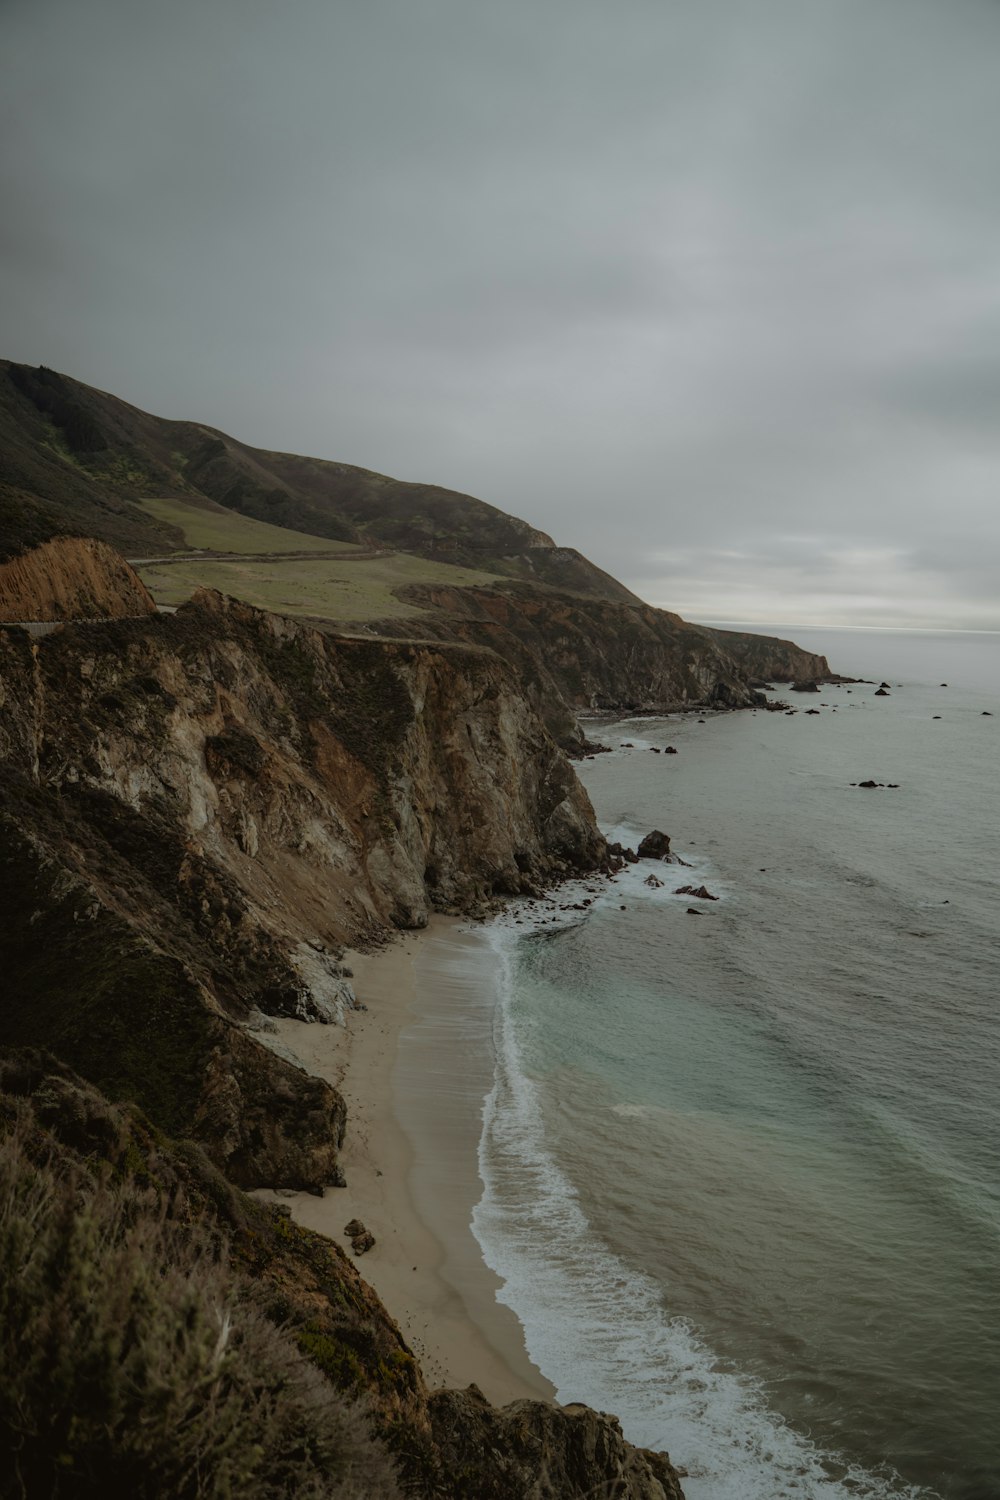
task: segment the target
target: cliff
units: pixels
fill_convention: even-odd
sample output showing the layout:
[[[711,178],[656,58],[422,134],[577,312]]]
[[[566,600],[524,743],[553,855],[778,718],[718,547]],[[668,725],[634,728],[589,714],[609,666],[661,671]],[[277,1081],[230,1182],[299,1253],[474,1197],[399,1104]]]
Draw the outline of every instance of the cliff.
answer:
[[[510,584],[500,588],[406,588],[404,597],[429,609],[419,622],[420,628],[440,639],[468,640],[487,645],[517,666],[529,698],[560,740],[571,741],[576,711],[651,711],[695,706],[748,707],[759,701],[750,681],[774,676],[783,681],[829,677],[827,659],[775,638],[747,636],[694,625],[669,612],[645,605]],[[378,627],[386,634],[413,629],[413,621],[385,620]]]
[[[720,649],[738,664],[739,670],[748,678],[761,681],[772,680],[783,683],[798,681],[832,681],[843,680],[832,674],[826,657],[807,652],[790,641],[748,632],[739,632],[708,627],[698,627],[702,633],[717,643]]]
[[[141,616],[155,612],[156,603],[132,567],[109,544],[90,538],[58,538],[41,545],[16,558],[0,564],[0,622],[57,621],[69,619]]]
[[[112,1225],[75,1245],[74,1275],[59,1284],[67,1411],[91,1410],[72,1382],[90,1378],[75,1354],[94,1326],[103,1264],[127,1229],[168,1256],[154,1287],[205,1264],[204,1244],[231,1266],[232,1281],[216,1293],[238,1310],[250,1299],[319,1371],[333,1395],[313,1394],[311,1411],[363,1396],[378,1453],[391,1458],[409,1493],[439,1500],[570,1500],[604,1492],[629,1500],[680,1500],[679,1481],[667,1458],[627,1444],[613,1416],[525,1400],[498,1411],[475,1391],[429,1393],[396,1325],[338,1246],[293,1224],[282,1210],[245,1198],[237,1188],[281,1184],[318,1191],[337,1180],[345,1113],[340,1094],[273,1050],[268,1015],[335,1024],[354,999],[337,956],[341,943],[379,937],[392,925],[421,926],[432,909],[466,910],[600,864],[607,855],[584,791],[502,660],[477,646],[346,640],[207,594],[174,615],[80,623],[35,641],[16,626],[0,630],[0,956],[7,994],[0,1018],[0,1074],[0,1137],[18,1131],[8,1187],[16,1204],[28,1161],[53,1176],[73,1215],[55,1213],[53,1268],[65,1265],[58,1225],[100,1211],[110,1182],[126,1203]],[[14,1358],[17,1432],[37,1415],[30,1453],[43,1466],[54,1385],[19,1344]],[[74,1422],[66,1462],[90,1464],[103,1483],[123,1455],[102,1422],[81,1459],[71,1445],[91,1441],[85,1422]],[[391,1493],[383,1460],[367,1459],[384,1478],[356,1484],[351,1498]],[[171,1326],[168,1307],[153,1316],[153,1329]],[[12,1413],[0,1388],[0,1428]],[[27,1392],[43,1406],[27,1416]]]
[[[196,1135],[235,1181],[317,1187],[334,1179],[344,1108],[336,1095],[265,1048],[260,1018],[276,1014],[335,1021],[351,997],[334,955],[345,942],[376,938],[393,926],[423,926],[431,909],[467,910],[599,864],[605,853],[586,795],[503,662],[481,649],[342,639],[206,594],[175,615],[70,626],[37,642],[15,628],[0,632],[0,783],[3,787],[0,954],[11,997],[0,1020],[0,1041],[47,1045],[114,1096],[132,1095],[171,1131]]]

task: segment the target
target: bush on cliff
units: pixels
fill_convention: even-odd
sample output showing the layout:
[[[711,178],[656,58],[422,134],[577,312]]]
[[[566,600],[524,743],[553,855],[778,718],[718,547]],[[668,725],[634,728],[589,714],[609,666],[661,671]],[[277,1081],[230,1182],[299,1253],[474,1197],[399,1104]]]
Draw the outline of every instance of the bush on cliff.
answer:
[[[256,1306],[252,1288],[228,1268],[225,1246],[139,1171],[95,1174],[51,1152],[40,1154],[27,1109],[13,1108],[0,1141],[0,1447],[7,1455],[0,1478],[0,1496],[77,1498],[118,1493],[132,1497],[218,1497],[352,1500],[399,1495],[389,1459],[366,1435],[363,1414],[345,1401]]]

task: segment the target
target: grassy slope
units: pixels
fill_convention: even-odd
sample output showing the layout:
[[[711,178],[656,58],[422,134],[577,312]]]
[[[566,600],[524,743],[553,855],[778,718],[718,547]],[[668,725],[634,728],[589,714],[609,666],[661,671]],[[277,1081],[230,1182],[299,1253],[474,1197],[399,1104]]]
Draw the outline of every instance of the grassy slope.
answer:
[[[148,498],[137,501],[140,508],[155,521],[181,531],[186,545],[190,548],[215,552],[232,552],[261,554],[313,552],[318,553],[362,553],[366,549],[357,543],[339,542],[274,525],[241,515],[200,497],[188,499],[172,498]]]
[[[228,560],[217,556],[186,557],[140,566],[140,575],[159,603],[178,604],[187,600],[198,587],[208,587],[276,612],[344,621],[415,617],[425,613],[419,605],[396,598],[396,589],[416,584],[467,587],[495,582],[493,575],[392,551],[374,555],[365,548],[275,527],[204,502],[161,499],[142,501],[143,508],[156,518],[182,530],[186,546],[239,555]],[[282,552],[297,554],[283,559]]]

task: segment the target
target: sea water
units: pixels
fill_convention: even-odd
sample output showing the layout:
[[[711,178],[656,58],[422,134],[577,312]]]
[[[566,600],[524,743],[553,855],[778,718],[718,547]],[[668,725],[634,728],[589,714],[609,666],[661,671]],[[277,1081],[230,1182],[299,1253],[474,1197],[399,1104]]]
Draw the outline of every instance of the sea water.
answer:
[[[633,1441],[672,1452],[691,1500],[914,1495],[980,1500],[1000,1498],[1000,1000],[998,981],[1000,637],[994,635],[784,631],[846,673],[875,679],[786,697],[799,713],[745,712],[590,722],[589,733],[615,748],[580,767],[603,830],[633,847],[650,828],[666,830],[683,865],[643,863],[502,919],[491,931],[498,971],[494,1085],[485,1103],[475,1233],[524,1329],[528,1351],[560,1395],[616,1413]],[[675,894],[677,886],[706,884],[716,902]]]

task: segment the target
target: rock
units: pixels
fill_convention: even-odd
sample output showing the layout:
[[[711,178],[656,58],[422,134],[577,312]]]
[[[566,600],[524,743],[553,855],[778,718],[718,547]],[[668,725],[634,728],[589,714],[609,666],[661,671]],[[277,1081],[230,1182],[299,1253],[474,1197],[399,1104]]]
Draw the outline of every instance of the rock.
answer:
[[[676,747],[670,745],[664,748],[664,753],[667,754],[674,755],[678,753]]]
[[[644,837],[638,847],[638,858],[665,859],[669,857],[670,849],[670,838],[660,830],[653,830]]]
[[[366,1232],[363,1222],[354,1217],[344,1228],[344,1236],[351,1239]]]
[[[819,715],[820,711],[819,709],[811,709],[806,711],[807,715]]]
[[[634,1447],[624,1439],[618,1419],[575,1403],[564,1406],[522,1399],[501,1408],[493,1407],[473,1384],[463,1391],[436,1391],[428,1400],[432,1431],[446,1474],[461,1474],[463,1494],[489,1500],[542,1500],[546,1497],[575,1500],[604,1496],[622,1500],[683,1500],[678,1474],[667,1454]]]
[[[354,1237],[351,1242],[353,1252],[355,1256],[359,1256],[365,1253],[373,1247],[376,1243],[374,1235],[366,1229],[363,1233]]]
[[[881,687],[875,691],[874,696],[890,696],[889,692],[885,687]]]
[[[720,898],[711,894],[704,885],[697,887],[690,885],[686,885],[675,889],[674,894],[686,894],[701,899],[715,901]]]
[[[984,710],[980,716],[993,716],[992,712]]]
[[[814,681],[803,681],[801,682],[794,682],[791,689],[793,692],[804,693],[817,693],[821,690],[818,683]]]
[[[654,889],[663,887],[664,882],[652,873],[645,878],[644,884],[647,886]]]
[[[657,747],[653,746],[649,748],[651,753],[655,753],[660,754],[661,750]]]
[[[880,684],[880,690],[884,690],[889,691],[892,685],[885,681]]]
[[[869,779],[855,784],[862,788],[876,788],[884,784],[879,783],[872,779]]]
[[[932,716],[934,720],[939,720],[943,717],[940,715],[936,715]]]
[[[701,915],[704,913],[698,909],[690,907],[686,909],[686,913],[692,915]]]

